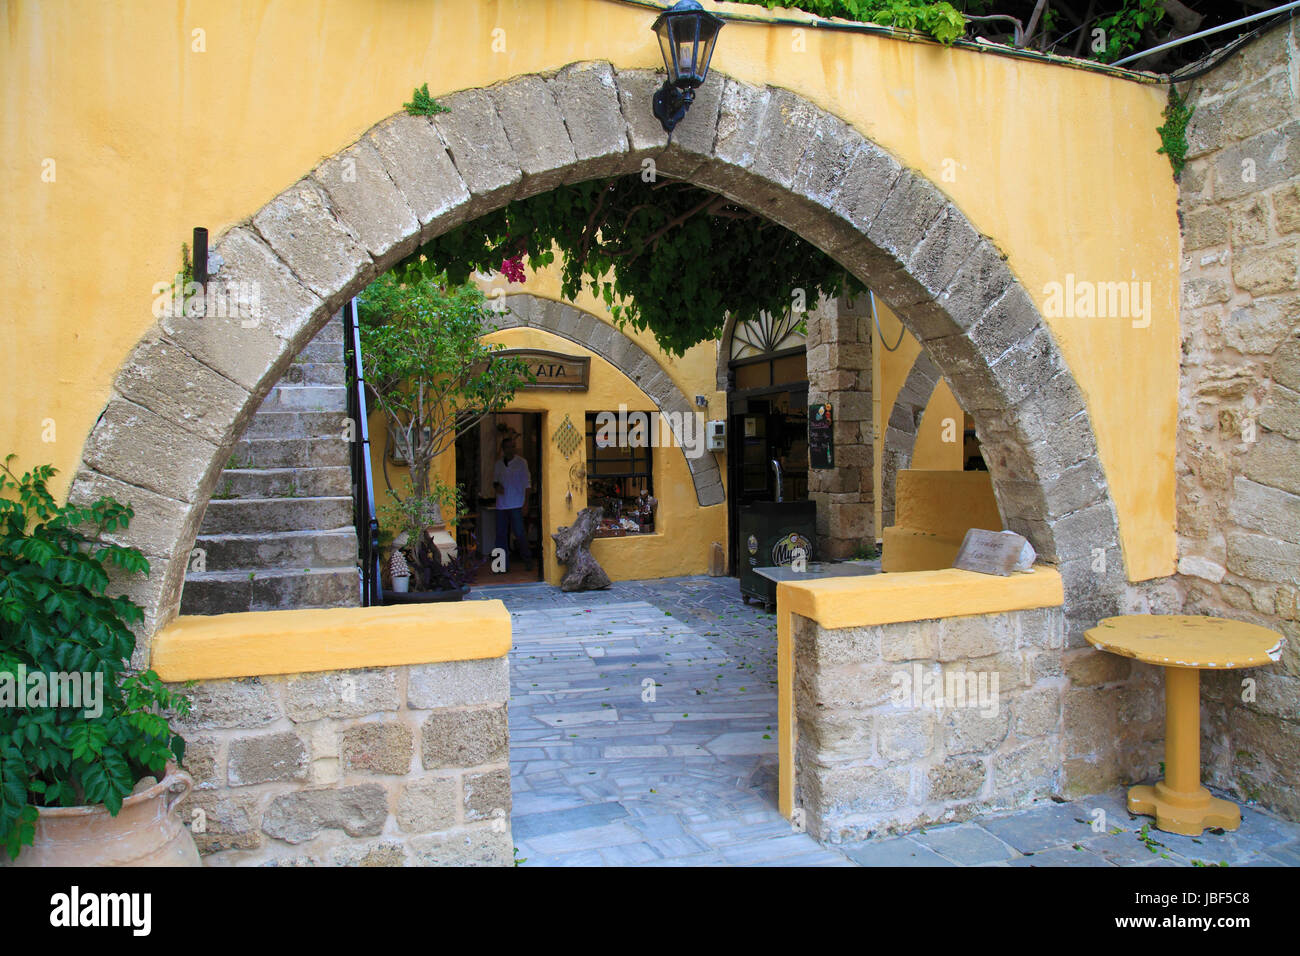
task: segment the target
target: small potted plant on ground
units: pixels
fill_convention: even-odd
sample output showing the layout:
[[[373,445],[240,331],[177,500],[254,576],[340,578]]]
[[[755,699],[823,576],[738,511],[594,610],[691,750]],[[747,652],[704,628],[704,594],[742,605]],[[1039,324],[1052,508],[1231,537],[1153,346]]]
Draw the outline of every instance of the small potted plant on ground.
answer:
[[[45,486],[56,470],[43,465],[19,477],[10,469],[11,454],[0,467],[0,852],[0,860],[22,865],[201,865],[194,840],[173,810],[193,781],[175,766],[183,759],[184,742],[170,729],[168,715],[186,715],[190,701],[166,687],[153,671],[133,672],[128,667],[136,642],[129,625],[142,621],[143,611],[125,596],[108,597],[110,567],[129,574],[148,573],[149,564],[139,551],[106,541],[104,536],[127,526],[133,509],[106,497],[87,507],[57,505]]]
[[[409,566],[402,551],[394,547],[389,562],[389,572],[393,591],[397,593],[407,593],[409,589],[409,584],[411,573]]]

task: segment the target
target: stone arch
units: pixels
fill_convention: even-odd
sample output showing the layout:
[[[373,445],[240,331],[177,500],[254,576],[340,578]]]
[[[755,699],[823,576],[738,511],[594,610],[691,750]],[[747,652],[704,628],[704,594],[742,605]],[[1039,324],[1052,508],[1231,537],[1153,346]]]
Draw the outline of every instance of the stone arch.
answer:
[[[742,203],[822,248],[884,299],[931,357],[977,425],[1005,523],[1030,538],[1043,559],[1057,563],[1065,581],[1067,614],[1084,620],[1115,611],[1126,582],[1116,519],[1083,396],[1034,304],[999,252],[936,187],[840,119],[785,88],[752,85],[718,74],[702,89],[670,144],[647,104],[662,79],[651,70],[620,70],[596,60],[442,97],[449,111],[432,117],[397,114],[380,123],[217,239],[210,262],[212,280],[230,284],[251,317],[161,320],[150,329],[119,371],[110,399],[87,440],[71,494],[76,501],[107,492],[134,503],[138,517],[122,538],[150,556],[154,574],[123,589],[146,609],[145,636],[174,616],[197,526],[223,465],[244,425],[296,354],[340,305],[426,240],[495,208],[564,183],[640,171],[652,159],[659,174],[681,178]],[[1092,569],[1097,548],[1112,554],[1102,575]]]
[[[498,324],[499,329],[527,327],[543,330],[590,349],[625,375],[651,399],[660,411],[680,416],[691,415],[696,411],[687,395],[677,386],[660,362],[619,329],[594,315],[565,302],[518,292],[502,298],[509,311],[502,315]],[[681,452],[690,471],[698,503],[703,507],[722,503],[725,499],[720,470],[715,457],[709,453],[693,459],[682,448]]]
[[[898,472],[909,467],[920,425],[925,410],[942,376],[926,352],[922,351],[918,355],[896,398],[885,427],[881,466],[881,487],[877,490],[881,498],[881,528],[894,524],[896,481]]]

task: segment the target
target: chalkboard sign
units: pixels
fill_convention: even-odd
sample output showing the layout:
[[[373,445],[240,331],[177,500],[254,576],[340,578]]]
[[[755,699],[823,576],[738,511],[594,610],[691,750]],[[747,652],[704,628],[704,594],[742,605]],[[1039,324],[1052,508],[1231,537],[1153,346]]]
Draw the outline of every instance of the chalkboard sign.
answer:
[[[827,404],[812,404],[808,406],[808,438],[810,469],[834,469],[833,428],[832,405]]]

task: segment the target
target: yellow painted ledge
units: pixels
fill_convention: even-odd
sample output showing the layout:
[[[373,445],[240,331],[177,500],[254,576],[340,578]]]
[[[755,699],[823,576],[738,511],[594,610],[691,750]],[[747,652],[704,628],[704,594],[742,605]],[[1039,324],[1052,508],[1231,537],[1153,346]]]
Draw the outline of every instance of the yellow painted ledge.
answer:
[[[794,812],[796,725],[794,689],[793,616],[799,614],[827,628],[857,627],[1061,606],[1064,602],[1063,582],[1056,568],[1039,565],[1030,571],[1003,577],[956,569],[937,570],[823,579],[805,583],[781,582],[777,588],[778,661],[778,804],[782,814],[791,819]]]
[[[151,665],[164,681],[245,677],[494,658],[508,654],[512,640],[510,615],[500,599],[386,607],[294,610],[179,617],[155,635]]]
[[[828,628],[870,626],[918,620],[984,614],[1061,605],[1064,601],[1063,583],[1056,568],[1039,565],[1029,571],[1004,577],[950,568],[937,570],[823,579],[803,583],[781,582],[777,589],[778,606],[811,619]]]

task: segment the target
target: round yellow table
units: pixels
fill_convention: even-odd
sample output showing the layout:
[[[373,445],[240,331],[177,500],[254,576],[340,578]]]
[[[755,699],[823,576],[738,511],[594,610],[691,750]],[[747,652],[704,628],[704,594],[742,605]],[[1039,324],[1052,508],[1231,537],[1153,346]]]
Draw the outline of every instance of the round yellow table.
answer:
[[[1241,812],[1235,803],[1212,796],[1201,783],[1199,670],[1204,669],[1227,669],[1257,667],[1278,661],[1285,638],[1268,628],[1244,622],[1206,616],[1132,615],[1106,618],[1084,633],[1088,641],[1099,649],[1164,667],[1166,684],[1165,779],[1154,784],[1130,787],[1127,803],[1130,812],[1155,816],[1158,829],[1194,837],[1208,827],[1239,828]]]

